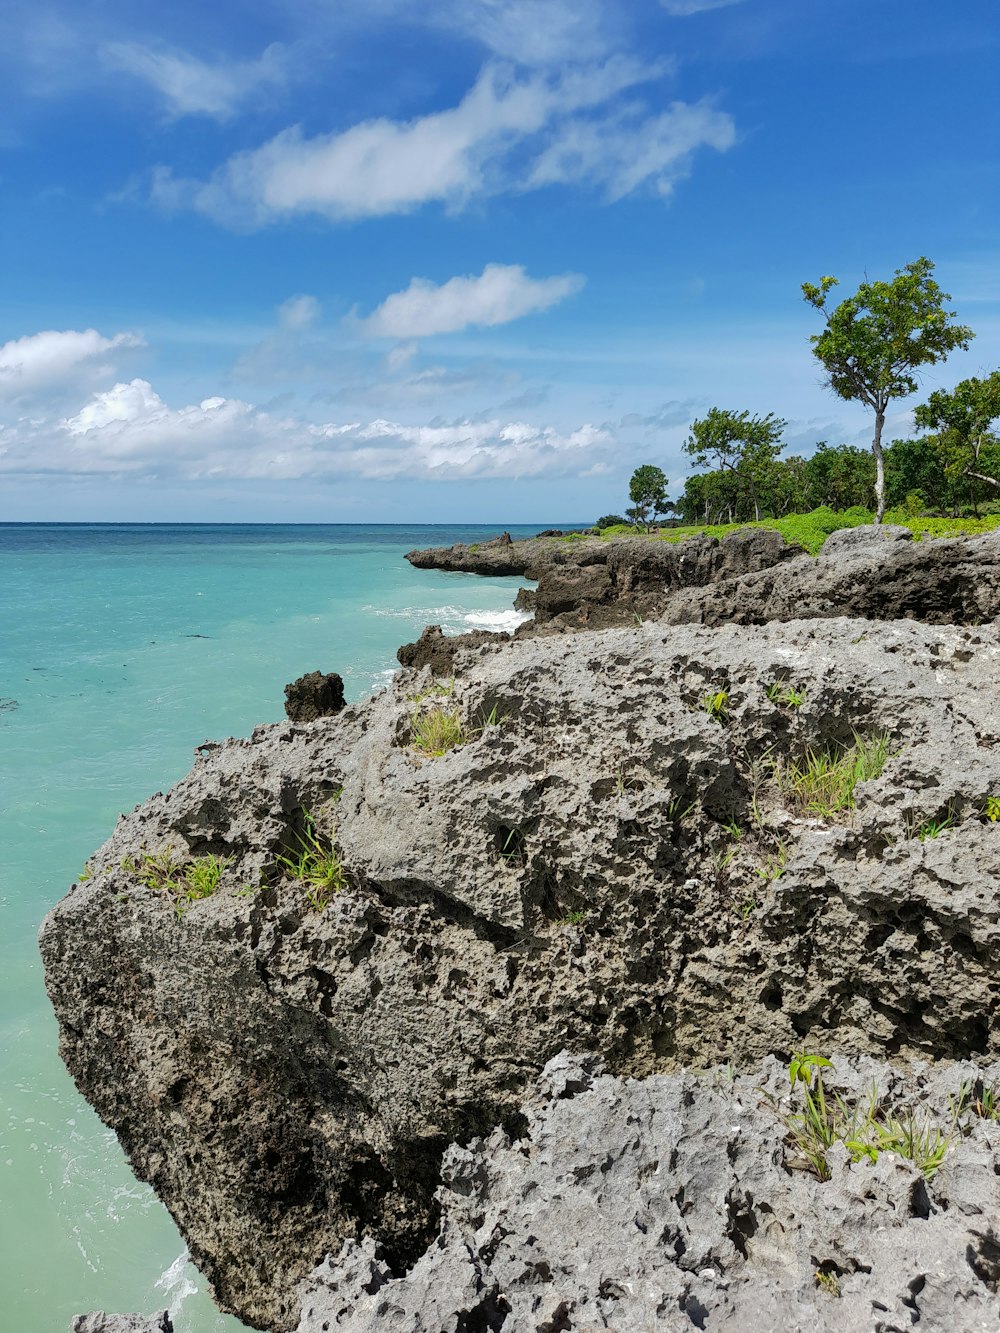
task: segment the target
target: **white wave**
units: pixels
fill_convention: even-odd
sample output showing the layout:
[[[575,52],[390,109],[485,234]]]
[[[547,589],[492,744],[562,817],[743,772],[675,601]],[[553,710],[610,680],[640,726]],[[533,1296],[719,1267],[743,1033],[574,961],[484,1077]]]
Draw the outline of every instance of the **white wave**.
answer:
[[[191,1296],[197,1294],[198,1289],[190,1274],[189,1267],[190,1261],[188,1253],[185,1249],[161,1275],[154,1284],[156,1289],[163,1291],[169,1306],[169,1313],[172,1319],[177,1317],[184,1302]]]
[[[474,629],[482,629],[512,633],[518,626],[531,618],[530,613],[513,610],[495,611],[479,610],[466,613],[462,618],[464,624],[468,627]]]

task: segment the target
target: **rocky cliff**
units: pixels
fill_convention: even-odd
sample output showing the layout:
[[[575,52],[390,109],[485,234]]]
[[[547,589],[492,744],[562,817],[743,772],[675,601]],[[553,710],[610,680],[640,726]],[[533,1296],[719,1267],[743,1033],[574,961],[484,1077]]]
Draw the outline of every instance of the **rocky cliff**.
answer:
[[[454,681],[411,667],[374,700],[311,723],[270,726],[201,754],[187,779],[125,816],[80,883],[47,918],[40,939],[64,1057],[77,1083],[172,1212],[222,1305],[259,1329],[375,1328],[376,1292],[399,1328],[538,1330],[667,1327],[777,1327],[825,1263],[847,1278],[842,1327],[903,1327],[923,1300],[962,1302],[954,1328],[997,1327],[997,1248],[985,1221],[944,1226],[939,1211],[986,1217],[996,1201],[964,1182],[920,1194],[912,1167],[839,1161],[834,1183],[787,1173],[781,1119],[751,1106],[753,1080],[699,1102],[685,1068],[746,1067],[802,1049],[896,1061],[990,1061],[999,1058],[1000,897],[997,540],[850,548],[816,560],[749,543],[637,558],[631,582],[660,598],[660,618],[593,632],[463,644],[449,659]],[[545,1066],[563,1050],[603,1060],[603,1079],[578,1078],[536,1116],[530,1099]],[[1000,1166],[992,1120],[953,1158],[955,1171]],[[807,785],[810,762],[856,770],[846,799]],[[532,1196],[548,1229],[534,1277],[523,1275]],[[972,1252],[944,1295],[924,1256],[957,1254]],[[688,1146],[657,1157],[652,1126],[663,1124]],[[892,1256],[863,1231],[893,1218]],[[684,1153],[704,1157],[711,1182],[684,1175]],[[616,1219],[598,1244],[586,1210]],[[629,578],[624,550],[613,566],[618,589]],[[835,1200],[844,1225],[834,1238],[826,1215]],[[747,1150],[722,1121],[747,1125]]]

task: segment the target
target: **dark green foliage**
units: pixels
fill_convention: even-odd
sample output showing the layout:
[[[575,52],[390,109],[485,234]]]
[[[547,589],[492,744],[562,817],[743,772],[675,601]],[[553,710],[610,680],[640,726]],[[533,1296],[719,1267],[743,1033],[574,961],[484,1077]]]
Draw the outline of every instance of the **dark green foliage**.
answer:
[[[626,518],[620,515],[605,515],[598,519],[594,525],[600,532],[607,528],[626,525],[628,521]]]

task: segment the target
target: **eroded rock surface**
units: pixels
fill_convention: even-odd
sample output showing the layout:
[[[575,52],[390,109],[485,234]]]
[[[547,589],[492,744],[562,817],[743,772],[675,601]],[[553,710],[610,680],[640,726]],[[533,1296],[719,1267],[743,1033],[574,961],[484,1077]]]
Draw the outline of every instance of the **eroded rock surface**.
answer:
[[[300,1281],[347,1240],[371,1238],[394,1271],[418,1259],[438,1232],[441,1155],[450,1143],[523,1132],[522,1101],[547,1061],[563,1049],[597,1052],[613,1075],[633,1078],[729,1060],[740,1066],[800,1048],[934,1059],[995,1059],[1000,1053],[999,826],[986,817],[987,797],[1000,795],[999,630],[829,619],[713,628],[660,624],[470,648],[457,660],[454,692],[434,695],[430,672],[404,675],[371,702],[311,724],[270,726],[204,754],[188,778],[127,816],[92,862],[93,879],[71,891],[42,927],[47,984],[60,1021],[62,1053],[81,1090],[118,1134],[136,1171],[168,1204],[222,1304],[260,1328],[294,1329],[300,1316]],[[858,787],[856,808],[835,821],[793,808],[774,782],[774,768],[822,747],[848,747],[855,734],[889,737],[883,776]],[[177,915],[172,897],[142,880],[145,858],[171,848],[184,859],[213,853],[230,858],[219,891]],[[319,912],[287,867],[308,834],[307,811],[336,843],[348,881]],[[410,746],[415,696],[464,718],[467,742],[432,760]]]
[[[880,539],[835,543],[828,553],[826,543],[816,560],[805,559],[729,579],[711,588],[690,587],[666,599],[661,615],[670,622],[712,625],[851,615],[881,620],[912,618],[929,622],[974,624],[995,618],[1000,612],[1000,531],[978,537],[919,541]],[[833,533],[827,543],[842,534]]]
[[[70,1333],[173,1333],[173,1325],[167,1312],[164,1311],[156,1315],[146,1316],[139,1314],[108,1314],[101,1311],[79,1316],[72,1322]]]
[[[799,547],[786,544],[778,532],[748,529],[720,540],[700,535],[678,544],[650,540],[586,538],[565,541],[536,538],[515,542],[499,539],[476,546],[459,545],[410,552],[406,558],[417,567],[486,574],[520,574],[536,581],[537,587],[519,592],[516,607],[533,613],[533,619],[518,627],[517,637],[625,625],[659,614],[678,589],[708,585],[763,570],[787,561],[807,558]],[[400,649],[401,662],[421,661],[421,642]],[[462,636],[462,641],[471,643],[471,636]]]
[[[610,1329],[618,1333],[689,1329],[730,1330],[737,1333],[868,1333],[919,1327],[944,1333],[991,1333],[1000,1324],[998,1215],[1000,1211],[1000,1125],[972,1117],[955,1130],[942,1167],[928,1181],[913,1162],[890,1152],[854,1163],[842,1145],[829,1152],[830,1180],[787,1168],[784,1122],[793,1107],[787,1074],[774,1060],[748,1074],[656,1075],[640,1082],[595,1074],[593,1064],[561,1056],[546,1067],[537,1097],[526,1106],[526,1132],[513,1141],[501,1130],[445,1154],[441,1191],[442,1221],[439,1235],[405,1278],[393,1278],[371,1240],[349,1241],[303,1283],[300,1333],[377,1333],[393,1327],[412,1333],[452,1333],[471,1328],[519,1333]],[[903,1105],[918,1125],[952,1125],[958,1088],[996,1080],[1000,1067],[894,1070],[873,1061],[842,1062],[826,1075],[829,1092],[863,1103],[873,1084],[887,1105]]]
[[[344,708],[345,702],[343,678],[337,673],[324,673],[317,670],[306,674],[285,686],[285,714],[293,722],[309,722],[321,717],[333,715]]]

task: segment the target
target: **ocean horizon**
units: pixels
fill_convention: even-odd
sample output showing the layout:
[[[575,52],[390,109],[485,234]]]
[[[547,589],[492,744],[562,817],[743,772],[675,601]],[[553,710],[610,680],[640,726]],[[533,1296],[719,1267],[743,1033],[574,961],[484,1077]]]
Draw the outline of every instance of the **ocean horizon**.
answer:
[[[0,1247],[9,1277],[4,1318],[20,1333],[63,1333],[74,1314],[94,1310],[171,1310],[177,1333],[228,1333],[244,1326],[217,1312],[165,1208],[131,1174],[116,1140],[77,1093],[58,1056],[56,1023],[44,991],[36,934],[42,918],[75,881],[88,856],[110,835],[119,814],[173,783],[191,767],[195,746],[283,718],[283,685],[308,670],[340,671],[351,703],[384,687],[397,668],[395,649],[434,622],[451,634],[479,628],[511,631],[526,617],[512,606],[522,580],[415,570],[402,557],[413,547],[485,540],[506,529],[516,538],[563,525],[96,522],[0,522],[0,820],[4,851],[0,880],[0,1103]]]

